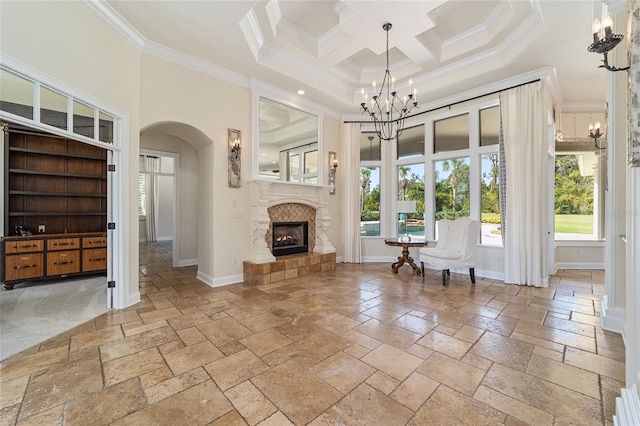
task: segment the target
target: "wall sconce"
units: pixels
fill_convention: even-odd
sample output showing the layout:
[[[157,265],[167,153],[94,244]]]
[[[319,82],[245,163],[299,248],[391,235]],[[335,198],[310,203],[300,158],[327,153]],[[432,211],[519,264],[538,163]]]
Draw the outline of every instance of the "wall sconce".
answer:
[[[329,155],[329,178],[330,194],[335,195],[335,180],[336,172],[338,165],[336,153],[330,150]]]
[[[228,165],[228,186],[231,188],[239,188],[241,184],[240,168],[241,166],[241,134],[240,130],[228,128],[228,146],[229,150]]]
[[[594,141],[595,146],[596,148],[601,150],[606,148],[606,146],[599,146],[598,143],[598,139],[604,135],[599,131],[601,126],[600,122],[596,122],[595,125],[591,124],[589,124],[589,135]]]
[[[629,70],[630,67],[620,68],[608,65],[608,52],[615,48],[624,37],[623,35],[612,33],[612,28],[613,22],[609,15],[605,14],[602,18],[602,22],[595,18],[592,28],[593,36],[593,43],[586,48],[590,52],[604,54],[603,65],[598,66],[614,72]]]

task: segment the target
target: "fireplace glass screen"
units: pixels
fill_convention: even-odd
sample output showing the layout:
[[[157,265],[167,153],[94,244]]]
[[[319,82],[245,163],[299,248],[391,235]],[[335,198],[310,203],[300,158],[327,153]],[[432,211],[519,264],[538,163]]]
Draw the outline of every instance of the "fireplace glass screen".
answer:
[[[297,253],[303,253],[308,252],[308,222],[274,222],[272,232],[272,252],[275,257],[279,256]]]

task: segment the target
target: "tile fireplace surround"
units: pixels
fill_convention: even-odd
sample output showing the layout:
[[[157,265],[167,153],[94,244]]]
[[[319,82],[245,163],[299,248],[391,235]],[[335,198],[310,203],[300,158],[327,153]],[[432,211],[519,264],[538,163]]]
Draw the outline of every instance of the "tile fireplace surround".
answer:
[[[329,194],[329,187],[303,185],[292,183],[257,181],[249,181],[248,185],[250,190],[251,220],[251,240],[250,251],[243,265],[243,271],[245,278],[245,282],[257,284],[271,282],[266,276],[271,276],[272,272],[286,271],[284,267],[288,259],[289,271],[287,276],[292,278],[310,273],[317,269],[318,271],[333,270],[335,266],[335,250],[327,235],[331,220],[328,208]],[[267,235],[270,234],[271,222],[268,208],[283,204],[302,204],[315,209],[315,241],[309,241],[309,246],[314,251],[307,254],[292,255],[291,259],[287,256],[276,259],[272,254],[267,242]],[[279,281],[286,279],[283,272],[283,278],[278,278],[282,274],[275,274],[274,278]],[[287,220],[305,220],[305,218],[295,218],[291,217]],[[295,261],[297,268],[292,268]]]

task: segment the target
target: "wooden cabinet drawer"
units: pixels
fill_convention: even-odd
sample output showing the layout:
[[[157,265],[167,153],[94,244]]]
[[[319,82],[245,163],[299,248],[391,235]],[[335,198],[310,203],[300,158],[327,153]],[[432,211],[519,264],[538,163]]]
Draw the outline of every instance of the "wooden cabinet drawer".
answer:
[[[96,237],[86,237],[82,238],[82,245],[83,249],[91,248],[106,247],[107,245],[107,237],[105,236],[100,236]]]
[[[16,253],[34,252],[39,251],[43,251],[44,244],[42,240],[23,240],[21,241],[7,241],[5,244],[5,250],[7,254]]]
[[[10,281],[31,278],[42,277],[43,273],[43,253],[34,253],[32,254],[12,255],[6,256],[5,273],[5,281]]]
[[[80,253],[78,250],[72,251],[47,252],[47,276],[51,276],[67,274],[80,272],[80,264],[79,259]]]
[[[100,270],[107,269],[107,251],[106,247],[101,249],[83,249],[83,272]]]
[[[80,247],[80,238],[65,238],[63,239],[51,239],[47,240],[47,251],[60,250],[64,250],[75,249]]]

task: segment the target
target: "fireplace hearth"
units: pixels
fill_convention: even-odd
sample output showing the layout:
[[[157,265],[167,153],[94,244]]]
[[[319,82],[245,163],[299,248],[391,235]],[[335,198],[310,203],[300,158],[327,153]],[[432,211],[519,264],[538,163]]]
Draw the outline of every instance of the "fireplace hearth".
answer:
[[[291,254],[308,252],[308,222],[272,222],[272,254],[277,257]]]

